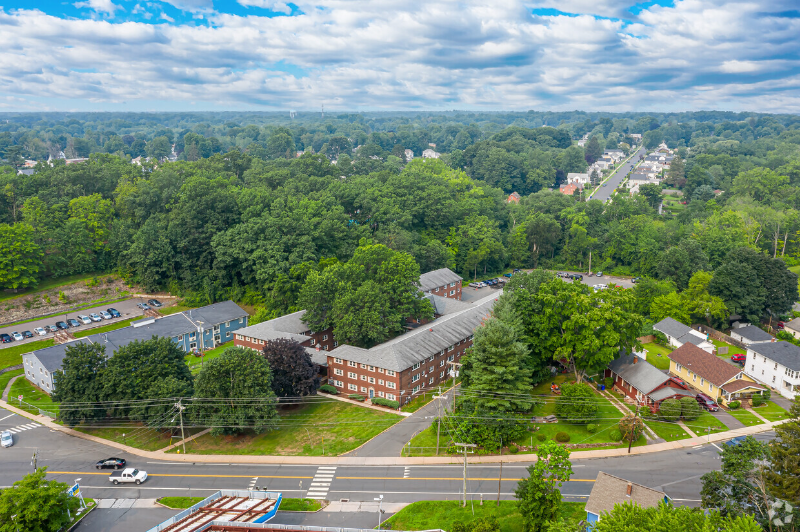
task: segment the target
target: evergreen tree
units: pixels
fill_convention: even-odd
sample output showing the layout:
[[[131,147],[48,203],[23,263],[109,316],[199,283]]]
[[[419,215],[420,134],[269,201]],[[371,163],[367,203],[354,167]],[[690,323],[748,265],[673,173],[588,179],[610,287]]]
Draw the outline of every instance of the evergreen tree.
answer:
[[[603,149],[599,142],[597,136],[593,136],[586,144],[585,149],[585,158],[588,164],[592,164],[596,161],[601,158],[603,153]]]
[[[780,499],[785,500],[796,506],[800,504],[800,396],[796,396],[790,411],[791,419],[783,424],[775,426],[776,438],[770,442],[770,466],[765,473],[768,488],[771,494]]]

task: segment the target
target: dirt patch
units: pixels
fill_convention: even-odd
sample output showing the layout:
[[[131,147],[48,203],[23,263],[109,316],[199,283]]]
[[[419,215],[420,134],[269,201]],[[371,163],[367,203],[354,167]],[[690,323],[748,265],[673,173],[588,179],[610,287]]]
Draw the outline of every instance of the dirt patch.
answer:
[[[34,318],[45,315],[60,313],[79,306],[97,301],[106,301],[124,298],[131,293],[131,288],[118,278],[112,275],[105,275],[59,287],[34,293],[5,301],[0,304],[0,322],[9,323]]]

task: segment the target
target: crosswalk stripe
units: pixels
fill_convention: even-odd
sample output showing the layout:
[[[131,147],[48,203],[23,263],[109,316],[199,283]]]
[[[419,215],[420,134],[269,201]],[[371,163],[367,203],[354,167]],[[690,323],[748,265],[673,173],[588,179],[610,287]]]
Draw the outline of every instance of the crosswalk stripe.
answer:
[[[8,429],[9,431],[13,433],[17,433],[21,431],[16,430],[13,428],[10,429]]]
[[[25,426],[31,428],[36,428],[38,425],[31,423],[24,425]]]
[[[330,486],[330,483],[313,483],[313,481],[310,485],[311,487],[318,486],[326,486],[324,487]]]

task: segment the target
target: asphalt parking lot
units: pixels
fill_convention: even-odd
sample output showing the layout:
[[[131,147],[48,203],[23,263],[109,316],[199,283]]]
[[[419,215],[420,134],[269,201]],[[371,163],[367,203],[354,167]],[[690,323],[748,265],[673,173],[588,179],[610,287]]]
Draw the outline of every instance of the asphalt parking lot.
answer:
[[[78,315],[88,315],[95,312],[103,311],[110,307],[118,310],[123,316],[89,324],[83,324],[79,327],[74,329],[68,329],[72,332],[89,329],[106,325],[122,320],[143,316],[143,311],[135,306],[143,300],[138,298],[98,306],[47,318],[38,319],[27,323],[0,327],[0,333],[6,333],[10,335],[14,332],[21,332],[28,330],[35,333],[33,338],[0,345],[0,349],[11,346],[33,341],[53,338],[54,334],[49,332],[41,337],[34,332],[35,328],[54,324],[58,321],[66,321],[66,319],[77,318]],[[162,304],[166,304],[172,300],[163,300]]]

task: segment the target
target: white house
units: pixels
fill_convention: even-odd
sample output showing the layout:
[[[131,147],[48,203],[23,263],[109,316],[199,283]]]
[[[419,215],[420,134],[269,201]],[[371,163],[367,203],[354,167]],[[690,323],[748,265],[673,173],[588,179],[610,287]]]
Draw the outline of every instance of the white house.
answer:
[[[754,325],[747,325],[747,326],[735,329],[732,330],[730,335],[733,339],[741,342],[746,345],[767,342],[774,342],[776,339],[771,335]]]
[[[604,152],[604,156],[612,158],[615,162],[623,159],[624,157],[624,152],[621,150],[607,150],[605,151]]]
[[[404,153],[406,161],[410,161],[414,158],[414,154],[413,150],[409,149],[405,149]]]
[[[785,341],[755,343],[747,346],[747,350],[745,366],[745,374],[760,383],[774,388],[784,397],[792,400],[800,389],[800,347]]]
[[[784,330],[796,338],[800,338],[800,318],[795,318],[790,321],[785,323]]]
[[[590,183],[590,175],[587,173],[567,173],[567,184],[578,184],[586,186]]]
[[[653,329],[662,333],[666,336],[670,345],[675,348],[679,348],[686,343],[690,343],[709,353],[714,353],[715,347],[713,343],[708,340],[708,336],[685,325],[669,317],[653,325]]]
[[[595,161],[594,166],[601,170],[604,170],[608,169],[611,165],[610,163],[601,159],[602,160],[599,160]]]
[[[434,150],[432,149],[427,149],[422,152],[422,155],[423,159],[430,159],[428,158],[438,159],[441,155]]]

